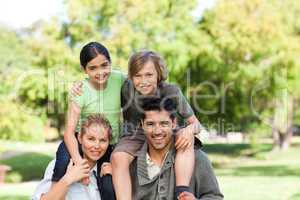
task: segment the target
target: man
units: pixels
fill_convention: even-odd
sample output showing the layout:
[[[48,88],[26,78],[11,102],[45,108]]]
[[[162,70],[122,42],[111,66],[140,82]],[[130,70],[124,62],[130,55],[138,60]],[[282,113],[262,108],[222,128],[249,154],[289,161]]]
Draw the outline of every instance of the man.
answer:
[[[145,98],[141,105],[144,111],[144,115],[141,123],[146,137],[146,142],[135,158],[130,167],[132,183],[133,199],[166,200],[171,200],[175,199],[175,178],[174,163],[176,151],[174,145],[174,136],[173,134],[176,127],[176,117],[174,113],[176,106],[174,102],[170,99]],[[223,196],[219,188],[217,180],[213,172],[211,164],[205,154],[198,148],[195,152],[195,162],[194,173],[189,187],[182,190],[186,191],[181,193],[177,196],[179,200],[192,200],[196,199],[207,200],[222,200]],[[190,191],[186,193],[187,188]]]

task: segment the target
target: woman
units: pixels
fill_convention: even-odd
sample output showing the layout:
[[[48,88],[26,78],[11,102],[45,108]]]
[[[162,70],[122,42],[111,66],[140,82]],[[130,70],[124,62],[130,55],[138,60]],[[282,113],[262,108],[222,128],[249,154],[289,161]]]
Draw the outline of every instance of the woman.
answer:
[[[112,184],[112,180],[111,176],[112,172],[110,163],[104,161],[109,160],[111,149],[109,143],[112,136],[112,129],[107,119],[100,114],[95,114],[87,117],[81,127],[81,130],[78,136],[78,140],[81,147],[81,151],[84,161],[79,164],[73,165],[72,159],[70,162],[64,176],[56,183],[51,185],[51,181],[55,160],[51,161],[48,166],[45,173],[44,178],[38,186],[31,200],[59,200],[63,199],[70,200],[114,200],[115,196]],[[90,182],[86,185],[79,181],[85,178],[89,178]]]

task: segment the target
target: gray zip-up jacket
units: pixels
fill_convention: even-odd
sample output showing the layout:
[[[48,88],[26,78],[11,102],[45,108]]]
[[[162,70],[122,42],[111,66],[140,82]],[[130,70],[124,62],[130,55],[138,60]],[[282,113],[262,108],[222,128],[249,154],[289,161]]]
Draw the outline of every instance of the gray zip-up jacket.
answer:
[[[147,141],[142,148],[137,154],[137,156],[133,162],[131,163],[130,170],[132,184],[133,200],[171,200],[175,199],[175,171],[174,167],[175,157],[175,148],[171,147],[170,151],[164,161],[164,163],[159,174],[152,179],[149,179],[148,174],[146,161],[147,147]],[[218,183],[211,164],[207,157],[205,153],[199,149],[195,149],[195,162],[194,173],[191,181],[190,188],[196,199],[205,200],[223,200],[223,196],[220,191]]]

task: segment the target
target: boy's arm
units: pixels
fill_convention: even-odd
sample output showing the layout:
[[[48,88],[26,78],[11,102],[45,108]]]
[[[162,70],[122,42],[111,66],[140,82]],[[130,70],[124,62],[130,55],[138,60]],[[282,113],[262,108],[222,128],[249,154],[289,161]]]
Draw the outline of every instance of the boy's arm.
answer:
[[[175,145],[176,149],[181,149],[181,148],[185,149],[189,147],[193,144],[194,136],[198,133],[200,132],[201,128],[200,122],[199,121],[195,115],[193,115],[189,117],[188,116],[187,121],[188,125],[184,128],[179,129],[177,133],[178,138],[177,139]]]
[[[80,117],[80,108],[75,102],[71,101],[69,101],[69,106],[68,110],[66,126],[64,136],[64,140],[71,157],[75,163],[76,164],[81,163],[79,162],[83,159],[82,158],[79,153],[78,148],[78,143],[75,134],[75,130]]]

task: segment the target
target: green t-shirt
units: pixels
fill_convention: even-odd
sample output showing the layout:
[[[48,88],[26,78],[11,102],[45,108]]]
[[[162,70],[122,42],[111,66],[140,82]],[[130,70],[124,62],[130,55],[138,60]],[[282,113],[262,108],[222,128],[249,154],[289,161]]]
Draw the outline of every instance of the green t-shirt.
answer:
[[[105,89],[103,90],[97,90],[92,87],[89,82],[89,79],[87,78],[83,80],[82,91],[82,95],[78,96],[70,96],[72,101],[74,101],[81,109],[79,122],[78,123],[76,129],[77,132],[80,132],[81,125],[86,118],[91,114],[100,113],[106,117],[109,121],[113,130],[111,144],[117,143],[120,135],[120,122],[121,106],[120,97],[121,93],[120,93],[122,85],[125,79],[125,77],[120,71],[112,70]]]

